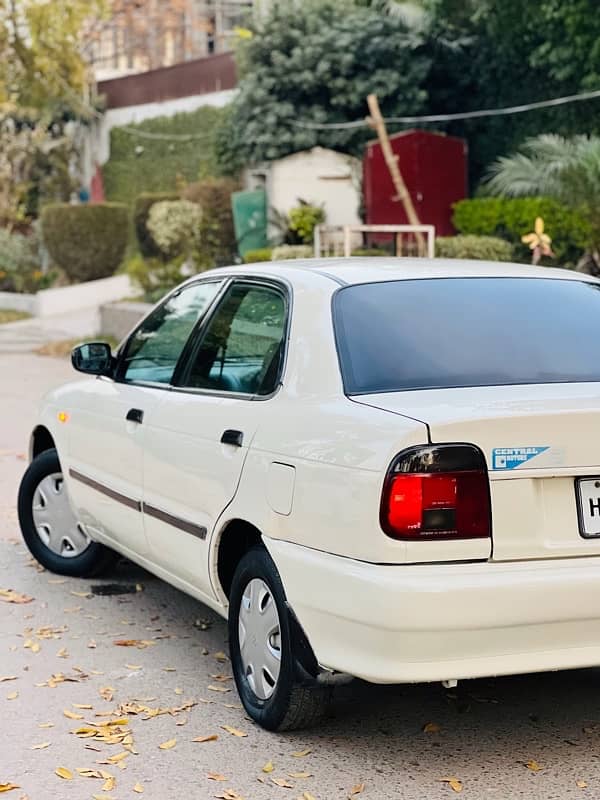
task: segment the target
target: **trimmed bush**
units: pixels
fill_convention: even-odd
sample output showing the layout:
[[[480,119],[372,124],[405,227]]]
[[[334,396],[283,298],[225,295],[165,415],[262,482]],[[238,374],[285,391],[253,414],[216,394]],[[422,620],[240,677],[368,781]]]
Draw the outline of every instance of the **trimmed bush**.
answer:
[[[72,282],[83,282],[112,276],[122,262],[128,242],[129,210],[125,204],[107,203],[106,204],[86,205],[52,204],[45,207],[41,215],[43,241],[54,263],[63,270]]]
[[[498,237],[466,235],[460,235],[452,237],[440,237],[435,240],[436,256],[443,258],[471,259],[509,262],[513,260],[513,248],[510,243]]]
[[[159,300],[172,289],[189,277],[189,272],[184,269],[183,259],[179,258],[173,261],[166,261],[162,259],[145,259],[137,255],[127,261],[125,269],[135,286],[139,288],[143,296],[144,301],[154,303]]]
[[[231,264],[237,254],[237,247],[231,203],[231,195],[240,188],[239,183],[231,178],[208,178],[202,181],[190,184],[182,192],[182,199],[198,204],[202,210],[202,220],[200,226],[200,243],[195,257],[198,263],[209,267]]]
[[[282,245],[272,250],[272,261],[299,259],[312,258],[314,255],[314,251],[312,247],[308,245]]]
[[[200,241],[200,227],[202,219],[202,209],[196,204],[186,200],[158,202],[151,207],[147,223],[150,234],[164,257],[168,259],[182,255],[186,256],[195,252]]]
[[[150,232],[147,226],[148,220],[148,216],[152,207],[155,203],[178,200],[180,195],[173,193],[142,193],[136,197],[134,204],[133,219],[135,232],[140,252],[143,257],[150,258],[160,257],[161,252],[154,241]]]
[[[351,256],[356,257],[376,257],[391,256],[391,253],[381,248],[357,248],[351,251]]]
[[[454,205],[453,224],[460,233],[481,236],[498,236],[514,244],[514,256],[518,261],[531,262],[531,253],[528,247],[521,242],[521,236],[533,231],[535,220],[538,216],[544,220],[545,230],[552,239],[552,248],[556,256],[555,261],[563,265],[575,265],[581,256],[590,237],[590,227],[586,220],[577,212],[550,198],[539,197],[529,198],[507,198],[486,197],[460,201]]]
[[[250,263],[267,262],[272,260],[272,248],[261,248],[259,249],[247,251],[244,257],[244,263]]]
[[[0,291],[10,291],[20,293],[34,293],[38,290],[48,288],[57,276],[54,272],[45,273],[41,270],[40,247],[39,238],[36,225],[34,229],[27,237],[21,233],[11,232],[5,228],[0,228]]]

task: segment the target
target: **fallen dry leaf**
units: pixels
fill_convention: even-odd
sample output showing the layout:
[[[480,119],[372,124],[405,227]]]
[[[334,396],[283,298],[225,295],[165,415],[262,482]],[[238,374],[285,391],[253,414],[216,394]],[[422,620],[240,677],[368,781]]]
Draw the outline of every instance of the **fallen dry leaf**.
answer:
[[[107,686],[108,687],[103,687],[99,689],[99,694],[102,698],[108,702],[112,702],[114,690],[113,687]]]
[[[284,778],[271,778],[272,783],[282,788],[293,788],[295,785]]]
[[[19,694],[18,691],[14,691],[10,693],[6,696],[7,701],[8,700],[13,700],[17,698],[18,698]]]
[[[248,734],[228,725],[223,725],[220,727],[232,735],[240,738],[247,737]]]
[[[231,789],[228,789],[221,793],[213,796],[219,800],[244,800],[244,798],[238,794],[238,793]]]
[[[58,652],[58,657],[63,658],[68,658],[68,650],[67,652],[66,648],[61,648]]]
[[[538,762],[534,760],[531,760],[527,762],[526,761],[525,765],[530,771],[534,772],[538,772],[542,770],[543,768]]]
[[[40,728],[50,728],[54,727],[54,723],[50,722],[44,722],[46,723],[41,723],[37,726]]]
[[[114,645],[124,647],[135,647],[139,649],[143,649],[147,647],[152,646],[156,644],[156,641],[151,640],[125,639],[120,639],[112,641]]]
[[[583,789],[587,788],[587,782],[583,780],[580,780],[576,781],[576,786],[579,788]]]
[[[316,800],[316,799],[310,792],[306,791],[305,791],[302,796],[299,800]]]
[[[214,653],[214,657],[217,661],[221,662],[225,662],[229,660],[228,656],[223,652],[221,651],[217,651],[219,652]]]
[[[93,800],[114,800],[114,799],[111,795],[103,794],[95,794],[93,795],[92,796]]]
[[[79,720],[84,718],[83,715],[73,712],[67,709],[63,710],[63,715],[68,718],[74,720]]]
[[[83,710],[92,710],[93,706],[90,704],[84,704],[72,703],[73,707]]]
[[[422,727],[423,732],[428,733],[436,733],[440,731],[442,727],[438,724],[433,722],[428,722]]]
[[[227,777],[221,774],[217,773],[213,773],[211,772],[206,775],[207,779],[215,781],[228,781]]]
[[[350,791],[350,798],[363,792],[365,788],[365,784],[364,782],[354,786]]]
[[[232,690],[228,687],[216,685],[210,685],[209,684],[208,689],[215,692],[226,693],[231,691]]]
[[[174,748],[176,745],[177,741],[175,738],[164,742],[159,745],[159,749],[168,750]]]
[[[143,667],[140,665],[125,664],[125,667],[128,669],[133,671],[141,669]]]
[[[121,762],[122,760],[126,758],[130,755],[129,751],[123,751],[107,758],[108,763],[113,764]]]
[[[290,777],[297,779],[300,779],[312,777],[312,773],[308,772],[295,772],[291,773],[288,773]]]
[[[34,598],[24,594],[19,593],[11,589],[0,589],[0,600],[8,603],[19,604],[26,604],[31,602]]]
[[[448,784],[454,792],[458,793],[462,792],[463,787],[462,783],[458,778],[454,777],[446,777],[438,780],[441,782]]]
[[[7,783],[0,783],[0,793],[8,792],[16,789],[21,788],[19,785],[9,782]]]
[[[72,780],[73,776],[72,772],[66,768],[62,767],[57,767],[55,770],[55,774],[61,778],[67,780]]]
[[[184,690],[178,687],[176,689],[175,687],[174,693],[177,695],[182,695]]]
[[[212,734],[210,735],[202,736],[192,739],[193,742],[198,742],[202,743],[211,741],[215,741],[219,738],[217,734]]]
[[[76,770],[78,774],[82,777],[95,778],[99,779],[103,777],[101,771],[88,768],[77,768]]]
[[[112,776],[110,776],[106,778],[105,782],[102,787],[102,790],[108,792],[112,791],[115,788],[116,784],[116,779]]]
[[[305,749],[305,750],[293,752],[291,755],[293,756],[291,757],[299,758],[304,757],[311,753],[313,751],[310,749]]]
[[[7,681],[9,681],[16,680],[18,676],[0,676],[0,683]]]
[[[82,598],[89,598],[93,597],[91,592],[79,591],[71,590],[70,593],[71,595]]]
[[[133,786],[133,791],[140,794],[144,792],[144,788],[140,783],[136,783],[134,787]]]
[[[273,771],[274,770],[274,766],[272,762],[270,761],[263,766],[262,771],[265,773],[269,773]]]
[[[33,745],[30,750],[40,750],[45,749],[50,746],[51,742],[44,742],[42,743]]]

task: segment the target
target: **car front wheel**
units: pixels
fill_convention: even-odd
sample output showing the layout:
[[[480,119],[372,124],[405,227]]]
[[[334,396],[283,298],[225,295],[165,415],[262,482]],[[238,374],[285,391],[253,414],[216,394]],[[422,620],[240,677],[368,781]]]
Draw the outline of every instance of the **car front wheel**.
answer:
[[[233,673],[240,697],[247,712],[258,724],[269,730],[291,730],[312,725],[320,719],[325,712],[331,691],[301,677],[293,651],[290,621],[281,580],[272,559],[264,548],[258,547],[249,551],[240,562],[234,575],[230,597],[229,620],[229,636]]]
[[[39,454],[32,462],[24,475],[19,489],[18,506],[19,521],[23,537],[28,548],[36,560],[47,569],[55,573],[78,577],[87,577],[97,574],[114,562],[116,555],[113,551],[91,540],[72,510],[57,451],[52,449]]]

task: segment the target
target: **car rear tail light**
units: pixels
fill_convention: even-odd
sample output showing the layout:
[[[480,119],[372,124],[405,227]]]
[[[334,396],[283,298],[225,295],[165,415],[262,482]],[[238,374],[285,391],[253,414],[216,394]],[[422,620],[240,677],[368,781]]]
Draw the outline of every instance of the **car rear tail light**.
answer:
[[[410,541],[485,538],[491,536],[491,518],[489,484],[485,459],[481,451],[473,445],[462,444],[420,446],[407,449],[396,457],[388,472],[383,491],[380,516],[382,528],[392,538]]]

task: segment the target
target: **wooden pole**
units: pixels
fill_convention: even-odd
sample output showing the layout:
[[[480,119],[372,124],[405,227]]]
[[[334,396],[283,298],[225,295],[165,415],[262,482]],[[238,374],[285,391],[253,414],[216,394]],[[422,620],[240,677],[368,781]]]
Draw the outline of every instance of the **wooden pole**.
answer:
[[[411,225],[421,225],[420,221],[400,169],[398,156],[394,155],[384,120],[382,116],[376,94],[371,94],[366,98],[370,113],[369,124],[376,130],[386,163],[396,190],[396,195],[394,199],[402,202],[408,220]],[[418,245],[419,254],[423,255],[425,251],[425,245],[424,238],[421,232],[417,232],[416,237]]]

